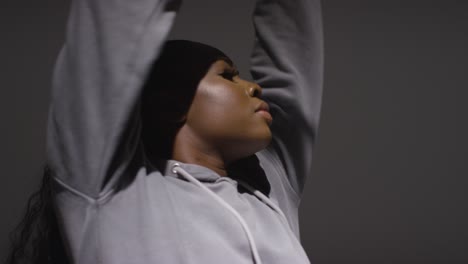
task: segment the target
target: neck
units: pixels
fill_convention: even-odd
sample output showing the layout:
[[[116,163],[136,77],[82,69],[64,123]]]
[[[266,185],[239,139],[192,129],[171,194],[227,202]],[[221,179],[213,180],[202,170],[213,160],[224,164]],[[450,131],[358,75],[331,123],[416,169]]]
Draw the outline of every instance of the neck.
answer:
[[[214,171],[221,176],[227,176],[226,163],[222,157],[221,152],[216,149],[215,147],[211,146],[202,140],[185,124],[178,132],[175,139],[172,155],[172,159],[185,163],[194,164],[206,167]]]

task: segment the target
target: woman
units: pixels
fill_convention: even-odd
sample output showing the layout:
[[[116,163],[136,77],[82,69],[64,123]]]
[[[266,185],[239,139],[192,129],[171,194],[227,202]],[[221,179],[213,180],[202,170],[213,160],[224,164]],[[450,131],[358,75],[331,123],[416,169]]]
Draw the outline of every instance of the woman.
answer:
[[[60,53],[55,69],[47,137],[47,163],[52,174],[45,186],[49,186],[61,242],[53,246],[49,258],[61,250],[71,263],[309,263],[299,239],[298,209],[305,180],[310,171],[313,144],[317,134],[321,101],[323,53],[320,7],[318,0],[258,0],[253,17],[256,34],[251,70],[255,83],[241,79],[229,57],[213,47],[190,41],[166,41],[181,1],[159,0],[75,0],[72,4],[65,44]]]

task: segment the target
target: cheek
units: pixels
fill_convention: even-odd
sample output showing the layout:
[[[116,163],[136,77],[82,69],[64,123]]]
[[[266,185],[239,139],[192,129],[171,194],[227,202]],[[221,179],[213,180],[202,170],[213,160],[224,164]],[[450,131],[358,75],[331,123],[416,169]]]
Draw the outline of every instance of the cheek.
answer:
[[[208,87],[202,86],[198,89],[190,110],[188,121],[199,131],[203,131],[210,134],[223,134],[236,132],[232,130],[239,130],[245,127],[253,115],[249,99],[243,91],[238,87],[219,85],[212,85]]]

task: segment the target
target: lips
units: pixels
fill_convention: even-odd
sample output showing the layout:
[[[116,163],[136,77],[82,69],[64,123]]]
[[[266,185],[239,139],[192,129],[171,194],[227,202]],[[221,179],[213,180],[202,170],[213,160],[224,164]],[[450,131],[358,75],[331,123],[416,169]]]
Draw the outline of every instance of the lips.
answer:
[[[269,111],[269,106],[266,102],[262,101],[257,107],[255,112],[259,114],[266,119],[271,126],[273,119]]]
[[[270,111],[269,106],[266,102],[262,101],[261,102],[257,107],[255,111],[256,112],[260,111],[264,111],[268,112]]]

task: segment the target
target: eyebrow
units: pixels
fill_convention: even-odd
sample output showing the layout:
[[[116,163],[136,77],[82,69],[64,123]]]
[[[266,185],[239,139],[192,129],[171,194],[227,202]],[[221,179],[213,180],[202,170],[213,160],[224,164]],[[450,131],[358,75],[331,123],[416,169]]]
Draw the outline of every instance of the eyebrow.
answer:
[[[232,61],[232,60],[227,57],[219,57],[218,60],[224,61],[228,66],[229,67],[224,66],[225,70],[223,71],[227,71],[235,76],[239,76],[240,74],[239,70],[237,68]]]
[[[219,57],[218,58],[218,59],[223,61],[225,62],[232,67],[234,66],[234,63],[233,62],[230,58],[223,56]]]
[[[240,73],[238,69],[233,65],[231,65],[227,64],[229,65],[228,70],[228,71],[234,75],[240,75]]]

